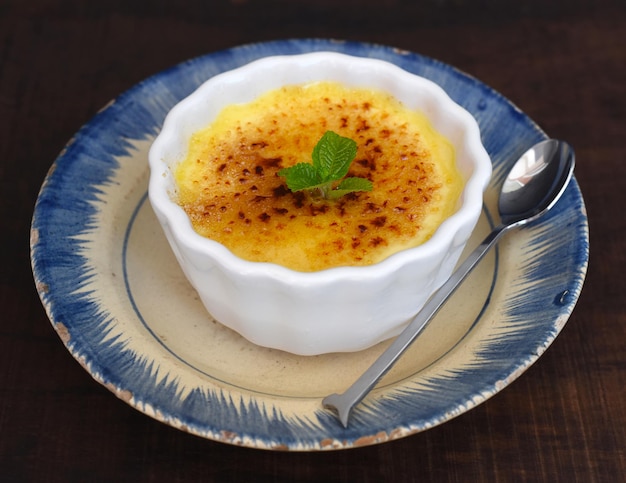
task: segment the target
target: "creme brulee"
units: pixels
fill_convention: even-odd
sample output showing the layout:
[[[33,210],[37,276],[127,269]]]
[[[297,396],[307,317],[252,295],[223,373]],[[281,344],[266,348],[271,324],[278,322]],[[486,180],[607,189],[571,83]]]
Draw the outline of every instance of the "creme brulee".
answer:
[[[250,103],[232,105],[223,110],[211,125],[192,136],[187,156],[176,168],[177,202],[184,208],[197,232],[224,245],[241,258],[252,261],[276,263],[298,271],[315,271],[338,266],[356,266],[376,263],[401,250],[419,245],[429,239],[441,223],[454,211],[463,186],[463,180],[456,167],[454,149],[448,140],[436,131],[423,114],[409,110],[388,94],[368,89],[346,87],[335,82],[317,82],[305,85],[288,86],[269,92]],[[351,193],[337,200],[325,200],[305,192],[290,192],[277,171],[300,162],[311,162],[312,149],[328,129],[357,142],[358,152],[347,176],[365,177],[373,182],[373,191]]]

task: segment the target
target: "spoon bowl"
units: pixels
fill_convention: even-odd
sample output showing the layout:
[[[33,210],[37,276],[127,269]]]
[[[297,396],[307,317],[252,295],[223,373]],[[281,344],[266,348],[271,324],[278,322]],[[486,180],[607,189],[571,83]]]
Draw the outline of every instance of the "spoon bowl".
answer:
[[[510,171],[502,186],[498,206],[502,224],[510,228],[531,222],[540,217],[556,203],[565,189],[572,175],[574,166],[574,155],[571,147],[567,143],[553,139],[549,139],[537,144],[523,154]]]
[[[523,154],[514,165],[502,185],[498,206],[501,222],[466,259],[451,276],[430,298],[421,310],[395,340],[363,374],[343,394],[331,394],[322,400],[323,406],[336,412],[342,424],[347,427],[351,411],[389,370],[410,345],[424,329],[442,306],[477,264],[502,235],[511,229],[530,223],[540,218],[554,206],[563,194],[572,176],[575,163],[575,155],[570,145],[563,141],[549,139],[536,144]]]

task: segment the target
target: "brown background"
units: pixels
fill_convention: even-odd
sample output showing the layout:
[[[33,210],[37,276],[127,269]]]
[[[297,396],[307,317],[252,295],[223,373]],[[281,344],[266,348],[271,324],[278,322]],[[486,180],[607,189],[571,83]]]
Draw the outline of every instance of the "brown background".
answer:
[[[626,147],[626,9],[624,1],[555,1],[383,0],[151,1],[0,1],[0,152],[2,248],[0,300],[0,481],[431,481],[619,481],[626,478],[626,265],[625,261]],[[332,453],[280,453],[238,448],[190,436],[155,421],[124,404],[92,379],[64,348],[47,319],[34,288],[28,254],[29,223],[37,193],[49,166],[72,135],[112,98],[147,77],[186,59],[244,43],[295,37],[328,37],[387,44],[434,57],[462,69],[504,94],[552,136],[570,141],[578,153],[576,174],[588,208],[591,236],[591,259],[585,288],[568,325],[543,357],[510,387],[470,412],[429,431],[383,445]]]

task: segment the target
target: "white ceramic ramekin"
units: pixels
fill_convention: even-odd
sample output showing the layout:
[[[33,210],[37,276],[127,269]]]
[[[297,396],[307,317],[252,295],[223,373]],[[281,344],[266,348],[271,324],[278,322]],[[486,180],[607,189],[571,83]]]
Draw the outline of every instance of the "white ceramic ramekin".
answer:
[[[150,170],[149,199],[175,255],[187,277],[213,318],[259,345],[304,355],[361,350],[398,334],[418,311],[433,291],[449,277],[481,213],[483,194],[491,175],[491,161],[481,142],[478,125],[470,114],[450,99],[438,85],[387,62],[327,52],[268,57],[211,78],[171,110],[149,152]],[[191,134],[208,125],[226,105],[254,100],[260,94],[284,85],[305,83],[318,80],[338,81],[350,86],[371,87],[387,91],[410,108],[422,111],[429,117],[435,128],[449,139],[455,146],[458,166],[466,181],[457,211],[446,220],[426,243],[400,252],[376,264],[362,267],[340,267],[309,273],[295,271],[275,264],[252,262],[239,258],[222,245],[196,233],[183,209],[175,201],[176,188],[171,170],[184,158]]]

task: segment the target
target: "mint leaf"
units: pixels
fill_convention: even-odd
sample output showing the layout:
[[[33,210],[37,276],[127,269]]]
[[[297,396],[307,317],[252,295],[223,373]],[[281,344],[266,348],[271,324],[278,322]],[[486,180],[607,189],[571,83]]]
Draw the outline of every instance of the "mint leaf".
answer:
[[[360,190],[365,191],[369,191],[374,187],[371,181],[365,178],[351,177],[342,180],[336,189],[340,189],[354,191]]]
[[[304,189],[309,189],[323,183],[323,182],[318,172],[313,165],[306,163],[299,163],[288,168],[284,168],[278,171],[278,175],[285,177],[288,188],[292,191],[300,191]]]
[[[363,178],[353,177],[342,179],[336,189],[329,191],[329,198],[336,199],[349,193],[357,191],[370,191],[373,189],[373,185],[371,181],[367,179]]]
[[[310,190],[318,190],[323,197],[329,199],[336,199],[348,193],[356,191],[372,191],[373,185],[369,180],[362,178],[347,178],[342,181],[335,190],[333,184],[345,177],[357,152],[357,143],[353,140],[339,135],[332,131],[327,131],[313,149],[312,156],[312,164],[300,163],[290,167],[281,169],[277,174],[285,178],[288,188],[293,191]]]
[[[353,140],[349,138],[341,136],[332,131],[327,131],[322,137],[313,150],[312,157],[313,161],[313,165],[318,171],[324,181],[332,181],[340,179],[346,175],[353,160],[357,152],[357,143]]]

